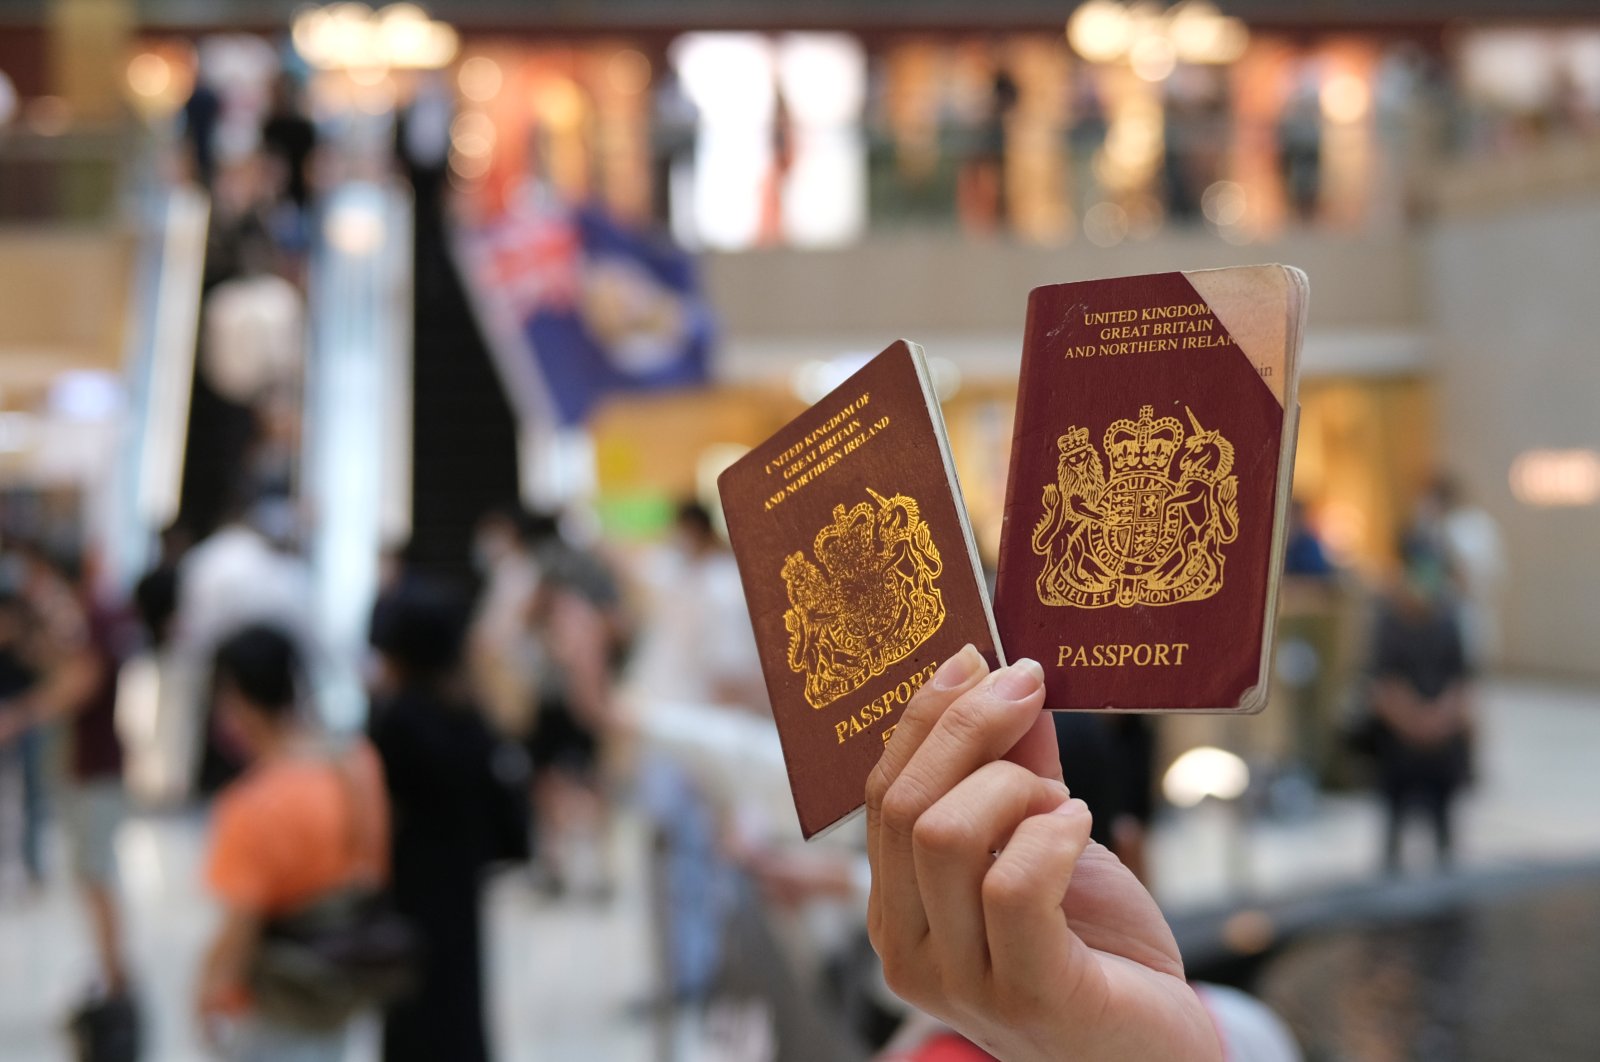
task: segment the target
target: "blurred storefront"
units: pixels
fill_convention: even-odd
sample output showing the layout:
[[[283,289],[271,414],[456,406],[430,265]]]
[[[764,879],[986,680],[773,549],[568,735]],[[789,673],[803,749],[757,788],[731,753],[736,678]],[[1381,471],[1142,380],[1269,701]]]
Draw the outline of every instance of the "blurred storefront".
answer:
[[[641,537],[662,529],[671,498],[708,490],[716,467],[800,407],[808,365],[858,357],[907,332],[951,365],[946,411],[979,537],[991,560],[999,517],[1023,294],[1030,285],[1072,277],[1284,259],[1311,271],[1314,293],[1296,488],[1339,561],[1366,573],[1383,570],[1423,483],[1453,461],[1459,389],[1437,319],[1426,228],[1441,208],[1442,171],[1525,156],[1600,128],[1600,28],[1582,4],[1545,0],[1508,16],[1484,4],[1411,3],[1403,16],[1354,0],[1288,8],[1263,2],[1053,5],[1017,0],[987,6],[981,20],[938,4],[725,5],[628,0],[544,7],[479,0],[439,0],[421,9],[222,2],[201,6],[152,0],[64,0],[17,5],[0,25],[0,68],[10,81],[0,211],[8,224],[0,270],[31,260],[16,219],[105,217],[114,212],[124,170],[105,115],[120,110],[166,138],[200,79],[220,94],[222,153],[243,154],[258,135],[280,65],[307,84],[313,118],[329,128],[366,120],[372,148],[394,139],[393,118],[425,90],[446,99],[442,142],[453,217],[468,224],[497,214],[532,181],[566,204],[594,205],[622,224],[653,224],[701,254],[707,298],[724,322],[708,386],[677,394],[615,398],[593,418],[584,443],[562,449],[564,490],[593,501],[614,531]],[[427,63],[387,55],[382,62],[312,40],[311,21],[394,19],[387,46],[440,53]],[[1514,504],[1510,462],[1525,450],[1584,448],[1583,439],[1544,438],[1530,428],[1513,454],[1468,477],[1504,514]],[[76,57],[117,55],[112,80],[40,59],[56,40]],[[28,414],[43,392],[10,388],[7,406]]]

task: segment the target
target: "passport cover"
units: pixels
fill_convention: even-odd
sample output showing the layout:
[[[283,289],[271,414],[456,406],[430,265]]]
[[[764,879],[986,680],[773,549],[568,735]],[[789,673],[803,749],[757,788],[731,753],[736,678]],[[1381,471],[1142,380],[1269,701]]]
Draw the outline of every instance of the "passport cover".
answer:
[[[975,547],[949,455],[943,422],[920,348],[903,339],[890,346],[831,393],[727,469],[718,479],[724,515],[741,576],[802,833],[812,839],[862,807],[866,780],[908,699],[943,661],[971,641],[992,664],[998,662],[997,639]]]
[[[1263,706],[1292,454],[1298,343],[1304,308],[1304,275],[1283,266],[1119,278],[1039,287],[1030,294],[994,607],[1000,636],[1009,656],[1036,658],[1046,671],[1046,707],[1053,710],[1258,710]]]

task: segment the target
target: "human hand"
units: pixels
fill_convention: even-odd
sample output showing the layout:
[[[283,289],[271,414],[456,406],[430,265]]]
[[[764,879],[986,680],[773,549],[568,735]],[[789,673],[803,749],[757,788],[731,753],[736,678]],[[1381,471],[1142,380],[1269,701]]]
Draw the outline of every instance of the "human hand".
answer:
[[[1221,1059],[1221,1048],[1206,1011],[1186,982],[1175,940],[1150,894],[1108,850],[1089,842],[1091,816],[1084,802],[1068,798],[1049,716],[1043,712],[1043,669],[1026,659],[991,674],[971,645],[947,662],[912,699],[867,784],[868,850],[873,873],[868,928],[889,985],[901,998],[944,1021],[1005,1062]]]
[[[195,1016],[198,1039],[202,1048],[208,1055],[218,1058],[226,1057],[233,1021],[233,1015],[230,1008],[217,999],[203,995],[195,1001]]]

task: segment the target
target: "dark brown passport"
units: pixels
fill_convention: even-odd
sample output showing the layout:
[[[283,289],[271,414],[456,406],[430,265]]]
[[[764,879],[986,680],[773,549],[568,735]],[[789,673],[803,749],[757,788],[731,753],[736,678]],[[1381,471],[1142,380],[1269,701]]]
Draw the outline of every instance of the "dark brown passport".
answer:
[[[994,606],[1000,637],[1009,657],[1035,657],[1046,671],[1047,709],[1256,711],[1264,707],[1292,457],[1299,342],[1305,308],[1305,274],[1279,265],[1184,274],[1177,272],[1040,287],[1030,294]]]
[[[726,470],[719,479],[721,501],[744,588],[802,833],[810,840],[861,808],[867,779],[908,700],[943,661],[970,641],[992,662],[997,662],[997,642],[979,562],[950,458],[941,414],[920,348],[902,339],[886,349],[831,393]]]

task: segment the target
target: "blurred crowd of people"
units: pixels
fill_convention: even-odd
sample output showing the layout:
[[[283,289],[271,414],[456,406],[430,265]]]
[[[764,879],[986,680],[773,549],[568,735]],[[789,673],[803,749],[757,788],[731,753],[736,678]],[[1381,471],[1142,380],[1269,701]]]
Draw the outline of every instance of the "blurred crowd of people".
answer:
[[[15,791],[20,829],[0,838],[0,870],[16,855],[30,890],[47,882],[46,809],[61,821],[99,960],[79,1018],[133,1027],[136,1011],[116,885],[115,837],[132,797],[154,807],[209,803],[211,821],[204,877],[224,916],[202,964],[197,1003],[207,1041],[242,1059],[341,1058],[344,1020],[361,1007],[387,1002],[385,1058],[486,1058],[480,890],[486,867],[530,861],[529,886],[550,897],[605,902],[614,889],[609,828],[623,751],[617,689],[626,671],[665,696],[761,708],[763,695],[736,574],[704,508],[684,506],[675,543],[655,559],[674,614],[643,619],[613,562],[563,535],[557,517],[508,507],[485,515],[475,541],[476,589],[415,568],[402,550],[391,558],[372,615],[366,675],[370,709],[364,735],[329,728],[316,691],[328,657],[310,610],[310,570],[297,548],[292,503],[270,492],[238,505],[216,531],[197,542],[172,529],[155,566],[125,595],[30,540],[6,539],[0,564],[0,799]],[[273,982],[273,968],[296,935],[313,952],[339,938],[347,950],[403,975],[317,1003]],[[45,747],[59,741],[66,753],[60,785],[50,782]],[[392,908],[391,931],[385,943],[378,907]]]
[[[117,896],[114,837],[132,799],[153,806],[210,805],[206,881],[224,916],[202,963],[196,1002],[207,1040],[240,1059],[340,1058],[347,1018],[367,1007],[384,1006],[386,1059],[490,1058],[484,1023],[482,890],[487,869],[522,863],[528,888],[551,903],[608,903],[616,888],[615,819],[623,807],[650,824],[663,1008],[697,1007],[773,975],[749,941],[764,940],[809,990],[767,986],[760,1023],[818,1025],[801,1001],[821,979],[840,985],[854,1035],[881,1043],[904,1012],[882,988],[862,927],[869,880],[862,837],[847,827],[817,846],[798,843],[737,572],[710,511],[684,503],[664,543],[623,560],[572,533],[575,521],[506,505],[482,517],[472,547],[476,587],[419,568],[402,548],[387,558],[371,621],[365,730],[345,733],[326,726],[317,677],[330,663],[309,610],[311,573],[296,544],[294,507],[282,494],[256,494],[200,542],[172,529],[153,568],[121,598],[86,564],[13,536],[0,548],[0,806],[0,879],[14,861],[28,889],[48,880],[47,821],[59,820],[98,963],[78,1021],[136,1029],[137,1008]],[[1419,503],[1401,547],[1400,573],[1376,601],[1356,743],[1370,755],[1388,822],[1382,865],[1399,870],[1403,822],[1417,810],[1430,820],[1441,866],[1454,854],[1451,805],[1472,776],[1471,678],[1493,658],[1493,594],[1503,575],[1496,529],[1443,479]],[[1059,715],[1055,724],[1067,785],[1095,811],[1095,837],[1148,881],[1143,842],[1156,806],[1155,739],[1146,720]],[[1287,553],[1291,579],[1340,578],[1304,512],[1296,512]],[[294,947],[319,958],[324,981],[279,976]],[[50,745],[63,752],[58,782],[46,766]],[[797,1001],[790,1015],[770,999]]]

